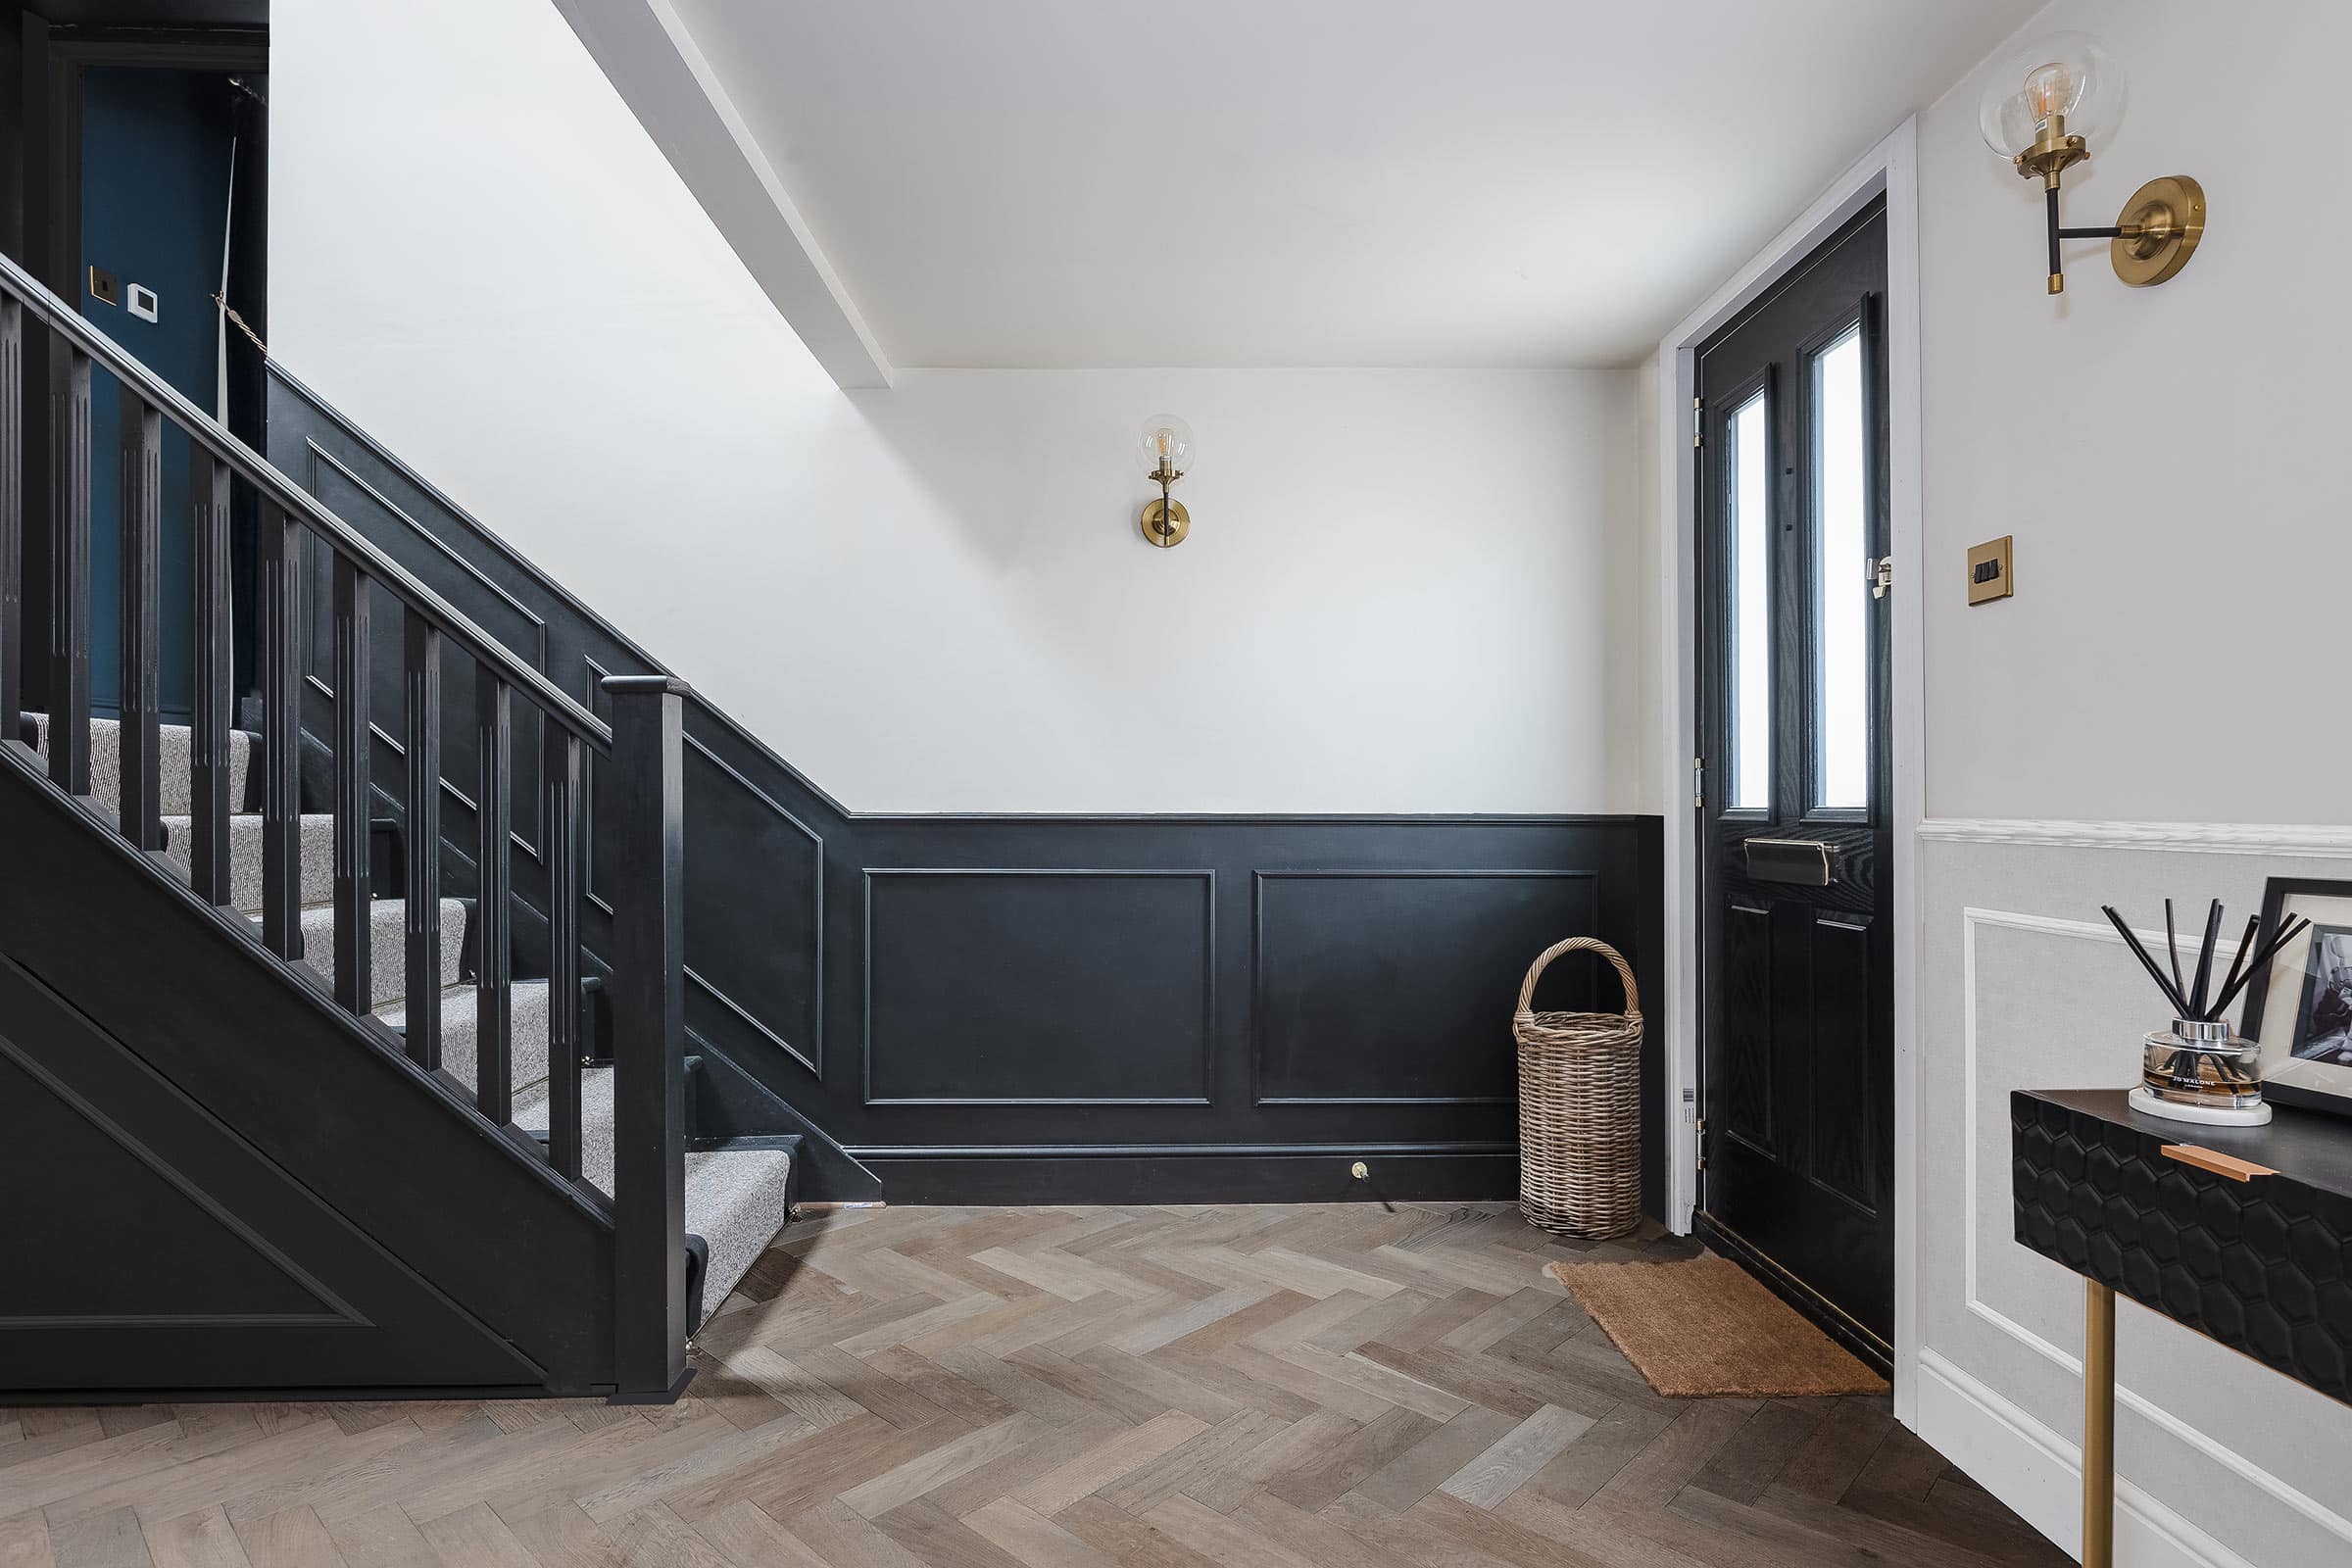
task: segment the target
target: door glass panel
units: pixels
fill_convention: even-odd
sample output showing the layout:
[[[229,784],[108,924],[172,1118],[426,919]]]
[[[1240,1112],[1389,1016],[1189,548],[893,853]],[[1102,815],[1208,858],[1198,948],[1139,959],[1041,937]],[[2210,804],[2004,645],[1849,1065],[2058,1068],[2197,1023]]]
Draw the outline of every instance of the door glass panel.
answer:
[[[1733,760],[1728,805],[1735,808],[1769,808],[1771,802],[1771,547],[1768,504],[1770,462],[1766,394],[1760,389],[1730,416],[1727,492],[1730,500],[1731,578],[1728,592],[1732,701],[1729,741]]]
[[[1810,369],[1813,403],[1816,613],[1819,630],[1813,778],[1817,805],[1826,808],[1867,808],[1871,752],[1868,637],[1869,570],[1865,506],[1866,451],[1862,340],[1858,324],[1813,355]]]

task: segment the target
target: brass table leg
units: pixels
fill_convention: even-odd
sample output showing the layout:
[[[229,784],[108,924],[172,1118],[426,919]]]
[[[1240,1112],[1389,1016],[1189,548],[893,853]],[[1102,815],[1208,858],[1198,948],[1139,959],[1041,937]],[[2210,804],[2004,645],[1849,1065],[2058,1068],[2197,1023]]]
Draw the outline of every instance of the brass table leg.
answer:
[[[2082,1455],[2082,1568],[2113,1568],[2114,1441],[2115,1371],[2114,1366],[2115,1298],[2111,1287],[2086,1278],[2083,1366],[2084,1408]]]

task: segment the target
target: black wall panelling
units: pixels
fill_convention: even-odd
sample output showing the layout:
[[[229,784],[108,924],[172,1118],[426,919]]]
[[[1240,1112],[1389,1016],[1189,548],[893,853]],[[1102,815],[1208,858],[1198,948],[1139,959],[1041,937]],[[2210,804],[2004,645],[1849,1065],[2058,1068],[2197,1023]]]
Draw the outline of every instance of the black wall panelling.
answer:
[[[1431,1051],[1431,1042],[1477,1041],[1511,1011],[1527,960],[1563,935],[1597,930],[1594,869],[1502,867],[1483,869],[1323,869],[1256,873],[1253,1093],[1259,1104],[1504,1104],[1514,1102],[1515,1062],[1493,1050]],[[1556,1007],[1591,1008],[1590,976],[1563,965],[1561,977],[1546,976],[1544,1001]]]
[[[945,1200],[1510,1196],[1515,1189],[1512,1010],[1527,962],[1560,936],[1595,933],[1621,948],[1646,982],[1660,951],[1660,822],[1649,817],[893,816],[852,813],[721,713],[693,699],[686,704],[686,1006],[694,1050],[718,1057],[881,1173],[893,1201]],[[272,375],[270,454],[349,522],[601,714],[603,675],[660,673],[659,663],[292,379]],[[1545,1007],[1622,1006],[1613,979],[1594,961],[1556,964],[1538,1000]],[[1645,1195],[1662,1203],[1662,1071],[1653,1028],[1644,1075]],[[612,828],[595,812],[598,769],[590,768],[587,941],[602,952],[608,914],[594,867]],[[446,769],[467,778],[467,716],[454,700]],[[535,862],[516,857],[517,901],[544,901]],[[445,799],[445,833],[454,846],[471,831],[470,810]],[[398,794],[398,760],[378,756],[378,782]],[[1374,1167],[1369,1190],[1346,1174],[1359,1156]]]
[[[869,1106],[1207,1105],[1210,1099],[1216,1020],[1215,872],[1183,870],[970,866],[958,868],[868,867],[864,870],[863,1102]]]

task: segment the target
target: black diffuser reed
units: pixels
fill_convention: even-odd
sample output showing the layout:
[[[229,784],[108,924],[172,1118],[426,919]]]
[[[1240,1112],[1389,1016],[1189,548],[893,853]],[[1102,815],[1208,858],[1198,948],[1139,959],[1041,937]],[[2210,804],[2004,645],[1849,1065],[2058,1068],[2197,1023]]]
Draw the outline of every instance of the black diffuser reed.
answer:
[[[2166,900],[2167,941],[2171,971],[2169,978],[2112,905],[2101,908],[2162,993],[2179,1020],[2207,1023],[2220,1022],[2232,1002],[2265,973],[2278,950],[2309,927],[2309,920],[2298,916],[2285,921],[2266,939],[2257,942],[2259,918],[2250,919],[2228,971],[2218,986],[2212,986],[2213,966],[2224,911],[2220,901],[2212,901],[2191,982],[2183,983],[2172,900]]]
[[[2259,919],[2249,920],[2227,972],[2214,984],[2214,962],[2224,912],[2219,900],[2211,903],[2191,980],[2184,980],[2173,901],[2165,901],[2165,917],[2169,977],[2112,905],[2102,909],[2173,1008],[2175,1023],[2169,1034],[2150,1035],[2142,1087],[2158,1100],[2195,1103],[2217,1097],[2235,1106],[2260,1094],[2250,1057],[2241,1058],[2229,1049],[2232,1035],[2224,1017],[2231,1003],[2266,972],[2277,953],[2310,924],[2299,918],[2285,921],[2266,939],[2258,941]]]

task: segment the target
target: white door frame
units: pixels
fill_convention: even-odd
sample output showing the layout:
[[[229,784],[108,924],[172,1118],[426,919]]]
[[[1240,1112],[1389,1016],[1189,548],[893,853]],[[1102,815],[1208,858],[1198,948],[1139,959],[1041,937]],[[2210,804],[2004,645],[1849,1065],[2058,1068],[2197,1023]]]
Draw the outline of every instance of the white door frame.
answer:
[[[1662,499],[1659,665],[1664,696],[1665,1037],[1670,1223],[1688,1233],[1695,1203],[1697,1150],[1694,1101],[1698,1075],[1696,819],[1690,808],[1696,716],[1694,553],[1697,502],[1691,440],[1695,352],[1699,345],[1875,197],[1886,198],[1889,540],[1895,570],[1891,595],[1891,756],[1895,1196],[1895,1415],[1908,1426],[1915,1422],[1918,1345],[1917,1151],[1920,940],[1917,831],[1924,812],[1924,777],[1919,275],[1915,122],[1908,119],[1839,177],[1769,245],[1662,339],[1657,353],[1659,495]]]

